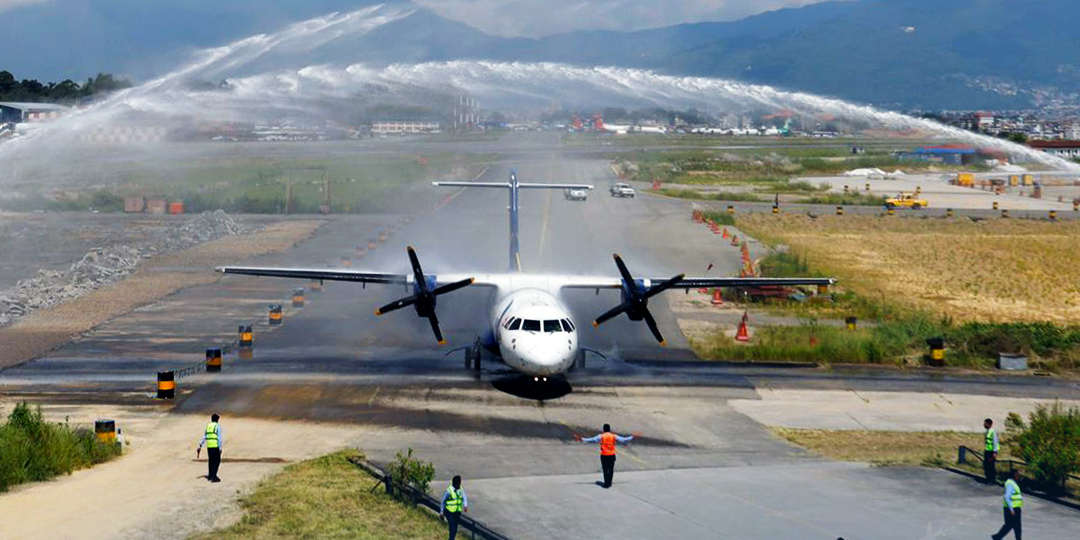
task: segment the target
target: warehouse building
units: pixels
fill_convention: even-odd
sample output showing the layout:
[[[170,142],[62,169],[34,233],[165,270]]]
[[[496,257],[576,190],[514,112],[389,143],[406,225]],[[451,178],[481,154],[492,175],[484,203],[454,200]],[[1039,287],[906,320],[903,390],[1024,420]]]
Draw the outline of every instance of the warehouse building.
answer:
[[[1036,140],[1029,143],[1030,148],[1042,151],[1049,154],[1067,159],[1075,159],[1080,158],[1080,140],[1054,140],[1050,141],[1044,140]]]
[[[371,132],[375,135],[433,133],[440,132],[440,124],[436,122],[410,121],[379,121],[372,124]]]
[[[0,103],[0,123],[29,123],[53,120],[62,116],[71,110],[69,107],[50,103],[1,102]]]

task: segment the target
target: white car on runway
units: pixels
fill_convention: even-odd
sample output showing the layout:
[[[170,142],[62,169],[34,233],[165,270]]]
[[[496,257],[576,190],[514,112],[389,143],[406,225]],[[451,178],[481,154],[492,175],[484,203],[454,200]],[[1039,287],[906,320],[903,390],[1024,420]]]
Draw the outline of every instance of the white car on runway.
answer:
[[[569,201],[587,201],[587,191],[584,189],[566,189],[564,192],[564,198]]]
[[[634,198],[636,194],[636,191],[626,183],[616,183],[610,188],[611,196],[623,198],[625,197]]]

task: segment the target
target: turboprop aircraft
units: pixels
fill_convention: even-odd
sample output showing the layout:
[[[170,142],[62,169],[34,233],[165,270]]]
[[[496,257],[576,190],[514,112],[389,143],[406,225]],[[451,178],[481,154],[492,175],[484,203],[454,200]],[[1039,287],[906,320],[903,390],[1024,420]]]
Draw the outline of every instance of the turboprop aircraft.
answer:
[[[419,317],[427,318],[438,344],[446,344],[435,309],[438,297],[466,287],[490,287],[496,290],[489,317],[489,327],[480,329],[472,353],[471,367],[479,372],[481,346],[515,370],[538,381],[568,371],[586,353],[579,344],[578,327],[561,297],[562,290],[571,289],[619,289],[622,293],[622,303],[597,316],[591,325],[596,326],[622,314],[634,321],[643,321],[661,346],[667,344],[648,306],[649,300],[668,289],[749,287],[760,286],[828,285],[835,282],[830,278],[763,278],[687,277],[683,274],[665,278],[635,278],[619,254],[613,256],[619,276],[587,276],[521,273],[518,236],[519,194],[522,189],[593,189],[592,185],[574,184],[521,183],[514,171],[507,182],[433,182],[437,186],[507,189],[509,194],[509,272],[499,274],[425,274],[416,252],[411,246],[406,248],[413,272],[409,274],[380,273],[349,269],[319,269],[229,266],[216,268],[221,273],[317,280],[328,280],[404,286],[409,295],[379,308],[375,313],[380,315],[411,306]]]

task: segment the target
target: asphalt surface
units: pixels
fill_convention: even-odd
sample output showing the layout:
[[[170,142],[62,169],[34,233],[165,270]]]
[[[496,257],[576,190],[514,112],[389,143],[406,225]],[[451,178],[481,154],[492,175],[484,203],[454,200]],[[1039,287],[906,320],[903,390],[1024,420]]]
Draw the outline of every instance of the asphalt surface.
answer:
[[[328,282],[320,292],[308,292],[305,308],[285,307],[285,324],[272,330],[265,323],[267,304],[285,301],[300,282],[231,276],[217,284],[184,290],[160,302],[114,320],[40,360],[0,373],[0,395],[57,401],[99,400],[135,405],[150,403],[155,372],[198,363],[205,348],[232,343],[238,324],[256,322],[253,358],[227,352],[223,372],[179,379],[176,412],[349,423],[375,428],[359,444],[377,463],[408,446],[437,465],[439,484],[454,474],[465,475],[474,515],[516,538],[836,538],[983,538],[997,529],[1001,507],[995,491],[933,471],[886,470],[826,462],[780,440],[726,403],[732,399],[755,399],[759,387],[964,393],[1045,398],[1079,398],[1080,387],[1068,380],[879,369],[840,370],[696,363],[664,301],[651,305],[671,348],[659,349],[645,327],[620,318],[593,330],[587,322],[619,301],[618,293],[585,291],[566,296],[584,345],[605,352],[607,359],[590,356],[586,367],[551,386],[532,387],[489,358],[479,379],[463,367],[463,355],[436,346],[426,322],[406,310],[377,318],[372,311],[408,291]],[[739,251],[690,221],[690,202],[654,197],[612,199],[605,190],[615,178],[606,160],[530,152],[516,165],[522,181],[591,183],[597,186],[585,203],[564,201],[561,191],[528,191],[522,198],[521,259],[526,272],[617,274],[610,254],[620,252],[635,275],[652,277],[701,273],[713,262],[712,276],[737,274]],[[507,268],[507,194],[501,190],[464,189],[432,214],[425,202],[375,215],[334,217],[312,238],[286,253],[246,263],[287,266],[338,266],[347,257],[354,268],[406,272],[405,244],[414,245],[427,272],[501,272]],[[466,345],[487,322],[489,292],[465,289],[440,298],[438,312],[451,346]],[[574,442],[573,435],[593,435],[602,422],[641,436],[621,451],[614,491],[593,485],[597,470],[596,449]],[[1077,516],[1034,501],[1024,527],[1043,536],[1077,530]],[[511,145],[480,180],[504,181],[516,154]],[[361,256],[358,250],[381,231],[389,233],[387,242]]]

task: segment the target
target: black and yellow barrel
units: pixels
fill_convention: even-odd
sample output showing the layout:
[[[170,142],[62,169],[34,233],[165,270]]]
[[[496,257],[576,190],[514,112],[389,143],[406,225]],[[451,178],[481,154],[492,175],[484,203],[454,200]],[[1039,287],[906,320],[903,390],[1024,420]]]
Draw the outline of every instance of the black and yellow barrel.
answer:
[[[157,373],[157,399],[173,399],[175,395],[175,379],[173,371],[165,371]]]
[[[282,306],[279,304],[269,305],[268,322],[269,326],[274,326],[281,325],[283,321],[283,317]]]
[[[1001,217],[1004,218],[1009,218],[1009,210],[1007,209],[1002,209],[1001,212]]]
[[[921,195],[921,186],[917,186],[915,192],[914,191],[915,196],[917,196]]]
[[[1074,200],[1073,203],[1073,211],[1075,212],[1080,211],[1080,200]]]
[[[298,288],[293,291],[292,298],[292,307],[303,307],[305,302],[305,288]]]
[[[222,367],[222,350],[219,348],[207,348],[205,354],[206,371],[209,373],[216,373],[221,371]]]
[[[735,209],[733,205],[727,205],[727,206],[726,210],[729,215],[731,215],[735,214]]]
[[[242,348],[249,348],[253,346],[253,333],[251,325],[240,325],[238,330],[239,336],[238,346]]]
[[[312,280],[309,284],[308,289],[314,292],[318,292],[322,290],[323,285],[322,280]]]
[[[775,205],[773,206],[772,207],[772,213],[774,214],[778,214],[780,213],[780,209],[779,206]]]
[[[998,210],[999,208],[999,203],[998,201],[994,201],[992,204],[992,208],[995,210]]]
[[[895,209],[891,207],[888,207],[886,213],[890,216],[895,215]]]
[[[945,353],[944,339],[941,337],[934,337],[926,340],[929,350],[929,361],[930,365],[940,367],[944,365]]]
[[[866,191],[870,191],[871,189],[871,185],[868,181],[865,185],[865,189]]]
[[[954,211],[952,208],[948,208],[947,210],[946,208],[946,216],[949,217],[953,217],[954,215]]]
[[[377,244],[374,238],[373,238],[369,240],[368,247],[367,245],[368,250],[373,250],[377,248]]]
[[[849,187],[848,185],[844,185],[843,187],[843,191],[844,193],[848,193],[849,191]]]
[[[846,326],[848,330],[853,331],[857,330],[857,317],[851,316],[845,319]]]
[[[836,215],[844,215],[844,210],[842,206],[837,206],[836,209]]]
[[[1050,220],[1055,221],[1057,220],[1057,213],[1055,210],[1051,210],[1048,212],[1048,216]]]
[[[116,424],[114,420],[97,420],[95,423],[95,435],[97,439],[103,443],[111,444],[116,442]]]

